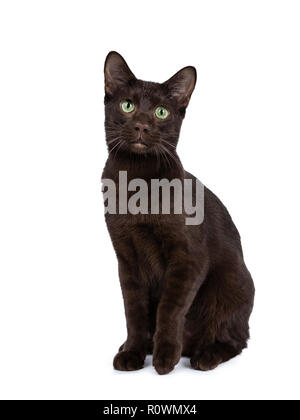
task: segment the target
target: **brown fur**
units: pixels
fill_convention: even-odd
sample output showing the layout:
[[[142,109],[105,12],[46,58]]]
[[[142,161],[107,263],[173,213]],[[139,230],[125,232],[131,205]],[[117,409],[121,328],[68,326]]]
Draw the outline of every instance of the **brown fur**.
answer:
[[[209,189],[205,188],[205,221],[199,226],[186,226],[183,215],[136,215],[106,214],[107,225],[118,260],[120,281],[124,299],[128,336],[114,359],[114,368],[121,370],[134,370],[142,368],[147,353],[153,353],[153,365],[158,373],[163,374],[170,372],[178,362],[181,355],[190,357],[192,367],[201,370],[209,370],[239,354],[246,347],[249,334],[248,320],[253,307],[254,289],[253,282],[244,262],[239,234],[223,204]],[[102,178],[112,178],[117,184],[119,170],[127,170],[128,179],[141,178],[149,182],[151,178],[189,178],[196,179],[183,169],[176,151],[181,124],[196,81],[195,68],[187,67],[163,84],[142,81],[135,78],[120,54],[113,52],[108,55],[105,65],[106,94],[105,98],[106,132],[109,154]],[[162,104],[170,110],[170,117],[165,121],[158,121],[153,114],[154,107]],[[130,99],[138,106],[132,115],[125,115],[120,108],[120,101]],[[142,129],[142,135],[139,140],[145,143],[145,150],[138,152],[131,143],[137,140]],[[114,139],[121,137],[122,141],[115,147]]]

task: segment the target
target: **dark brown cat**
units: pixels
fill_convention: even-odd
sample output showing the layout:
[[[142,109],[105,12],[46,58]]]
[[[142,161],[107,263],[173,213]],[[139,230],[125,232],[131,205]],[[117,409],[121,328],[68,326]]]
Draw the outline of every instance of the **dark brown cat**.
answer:
[[[186,225],[185,214],[106,214],[107,225],[118,260],[120,281],[124,299],[128,337],[114,359],[114,367],[119,370],[134,370],[142,368],[146,354],[153,353],[153,364],[158,374],[166,374],[174,368],[182,355],[191,358],[191,367],[201,370],[209,370],[239,354],[246,347],[249,336],[248,320],[253,307],[254,291],[253,282],[244,262],[239,234],[225,207],[211,191],[205,188],[204,197],[204,221],[198,225]],[[183,169],[176,148],[183,118],[196,82],[196,70],[192,67],[184,68],[163,84],[148,82],[136,79],[124,60],[117,52],[109,52],[105,64],[105,127],[109,155],[102,178],[112,179],[119,188],[119,171],[127,171],[128,181],[137,178],[144,179],[149,186],[151,179],[197,179]]]

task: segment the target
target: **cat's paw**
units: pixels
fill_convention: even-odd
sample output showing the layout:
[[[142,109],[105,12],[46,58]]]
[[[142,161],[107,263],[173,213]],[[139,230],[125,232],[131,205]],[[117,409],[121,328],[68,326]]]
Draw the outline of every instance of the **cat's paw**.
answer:
[[[192,368],[199,370],[206,371],[211,370],[217,367],[221,363],[225,362],[236,356],[241,352],[242,348],[233,348],[230,344],[224,343],[218,343],[218,342],[208,346],[195,354],[191,359],[191,364]]]
[[[113,363],[114,368],[117,370],[124,371],[132,371],[142,369],[144,365],[144,358],[141,357],[139,353],[132,351],[120,351],[115,357]]]
[[[193,369],[204,371],[207,371],[215,369],[223,360],[221,355],[219,352],[215,352],[210,348],[206,348],[208,349],[205,349],[200,353],[191,358],[191,365]]]
[[[162,375],[171,372],[179,361],[181,352],[181,347],[177,345],[168,343],[161,343],[154,347],[153,358],[153,365],[158,374]]]

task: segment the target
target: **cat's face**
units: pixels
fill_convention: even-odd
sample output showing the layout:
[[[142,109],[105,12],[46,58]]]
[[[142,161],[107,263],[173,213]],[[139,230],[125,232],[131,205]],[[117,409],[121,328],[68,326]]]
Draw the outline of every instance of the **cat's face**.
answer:
[[[122,57],[117,52],[112,52],[107,55],[104,69],[105,77],[105,118],[106,138],[109,151],[114,154],[121,153],[158,154],[171,152],[175,150],[178,140],[181,125],[185,112],[196,82],[196,70],[192,67],[187,67],[181,70],[170,79],[162,84],[137,80]]]

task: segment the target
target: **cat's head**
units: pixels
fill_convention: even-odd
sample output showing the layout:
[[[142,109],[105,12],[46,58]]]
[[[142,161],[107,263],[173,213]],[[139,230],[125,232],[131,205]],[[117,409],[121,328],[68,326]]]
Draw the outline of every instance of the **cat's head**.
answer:
[[[196,68],[189,66],[179,71],[172,77],[162,84],[143,81],[136,78],[121,55],[114,51],[109,53],[106,59],[104,68],[105,80],[105,117],[106,139],[110,153],[132,153],[148,155],[150,154],[173,153],[177,145],[181,124],[188,104],[196,82]]]

